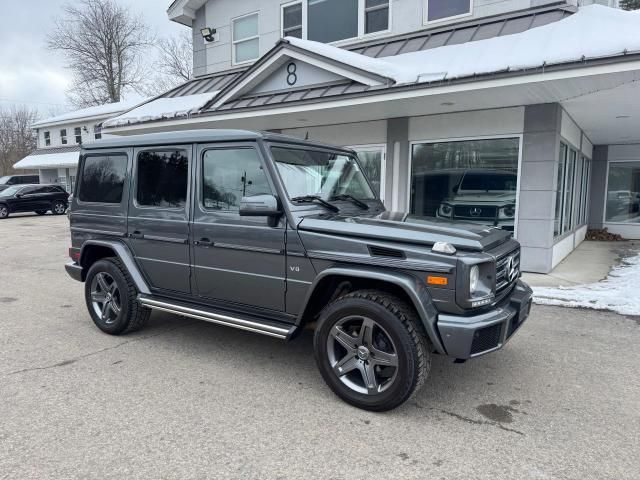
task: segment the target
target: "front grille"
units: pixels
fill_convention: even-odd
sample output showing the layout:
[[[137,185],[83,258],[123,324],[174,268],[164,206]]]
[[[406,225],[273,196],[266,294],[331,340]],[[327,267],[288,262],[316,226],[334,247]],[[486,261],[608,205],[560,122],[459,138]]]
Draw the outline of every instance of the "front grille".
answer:
[[[493,206],[479,205],[459,205],[454,207],[454,217],[459,218],[482,220],[494,220],[497,215],[497,207]]]
[[[496,295],[498,295],[513,284],[520,277],[520,249],[518,248],[498,258],[496,262]]]
[[[477,354],[495,348],[499,345],[502,324],[499,323],[494,325],[477,330],[474,334],[471,350],[471,355]]]

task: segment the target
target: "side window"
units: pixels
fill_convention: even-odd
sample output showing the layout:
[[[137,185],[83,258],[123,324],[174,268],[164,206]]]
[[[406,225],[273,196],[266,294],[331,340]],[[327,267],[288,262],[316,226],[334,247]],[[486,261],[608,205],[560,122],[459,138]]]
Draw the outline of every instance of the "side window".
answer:
[[[272,193],[257,151],[252,148],[234,148],[232,149],[214,149],[205,151],[203,158],[203,204],[206,209],[222,211],[238,212],[241,198],[247,196]]]
[[[36,191],[37,187],[24,187],[18,192],[16,192],[22,195],[28,195],[36,193]]]
[[[60,132],[61,145],[62,143],[63,145],[67,144],[67,131],[66,129],[61,129]]]
[[[82,173],[79,200],[84,202],[107,203],[117,204],[121,202],[126,174],[127,162],[127,156],[123,154],[116,154],[114,155],[103,155],[89,156],[85,157],[84,165]]]
[[[137,169],[137,193],[136,198],[138,205],[146,207],[171,208],[183,208],[186,203],[188,180],[188,157],[185,150],[163,150],[161,151],[145,151],[138,154]]]

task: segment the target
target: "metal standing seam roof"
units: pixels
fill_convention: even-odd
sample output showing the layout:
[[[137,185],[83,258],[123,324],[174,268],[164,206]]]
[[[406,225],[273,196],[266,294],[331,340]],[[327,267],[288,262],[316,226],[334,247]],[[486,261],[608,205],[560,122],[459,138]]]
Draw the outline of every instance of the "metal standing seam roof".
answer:
[[[51,147],[47,147],[38,149],[30,153],[29,156],[45,155],[52,154],[72,152],[80,152],[80,145],[70,145],[72,146]]]

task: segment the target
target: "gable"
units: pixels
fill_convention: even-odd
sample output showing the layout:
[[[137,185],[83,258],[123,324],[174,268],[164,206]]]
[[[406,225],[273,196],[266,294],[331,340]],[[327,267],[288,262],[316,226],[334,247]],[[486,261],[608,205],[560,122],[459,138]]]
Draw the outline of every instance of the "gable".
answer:
[[[280,66],[246,94],[251,95],[270,92],[281,91],[290,89],[344,81],[346,77],[297,59],[290,58]]]

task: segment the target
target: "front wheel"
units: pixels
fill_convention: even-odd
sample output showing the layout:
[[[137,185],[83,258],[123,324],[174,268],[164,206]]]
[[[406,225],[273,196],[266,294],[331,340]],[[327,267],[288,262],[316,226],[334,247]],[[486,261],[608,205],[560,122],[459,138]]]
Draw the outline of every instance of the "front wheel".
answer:
[[[55,215],[62,215],[66,212],[67,206],[64,202],[60,201],[55,201],[52,206],[52,213]]]
[[[9,211],[7,206],[5,205],[0,205],[0,219],[4,219],[8,217],[9,215]]]
[[[383,292],[370,290],[353,292],[336,300],[321,313],[314,339],[314,349],[317,365],[326,383],[340,398],[357,407],[373,411],[384,411],[393,409],[406,401],[424,383],[430,368],[430,357],[426,338],[421,332],[418,318],[413,308],[401,299]]]

